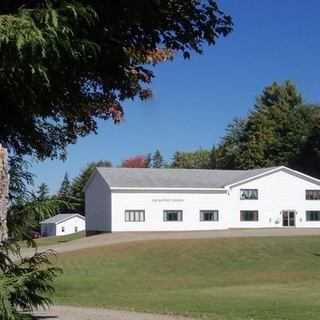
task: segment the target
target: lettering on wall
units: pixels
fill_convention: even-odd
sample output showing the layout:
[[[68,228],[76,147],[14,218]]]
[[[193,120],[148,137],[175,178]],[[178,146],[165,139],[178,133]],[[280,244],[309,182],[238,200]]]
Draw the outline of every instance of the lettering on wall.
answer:
[[[167,202],[184,202],[184,199],[172,198],[159,198],[155,199],[152,199],[152,202],[158,203]]]

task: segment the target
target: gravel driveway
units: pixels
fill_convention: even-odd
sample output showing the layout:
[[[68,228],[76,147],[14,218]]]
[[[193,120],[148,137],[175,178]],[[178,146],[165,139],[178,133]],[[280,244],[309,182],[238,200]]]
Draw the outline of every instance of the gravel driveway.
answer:
[[[135,241],[154,240],[185,239],[199,239],[222,238],[249,237],[260,237],[305,236],[320,236],[320,228],[275,228],[273,229],[232,229],[226,230],[204,231],[180,232],[124,232],[103,234],[84,238],[68,242],[46,247],[41,247],[37,250],[42,251],[48,249],[52,249],[59,253],[67,252],[89,248],[116,244]],[[23,249],[23,255],[27,257],[29,255],[35,250],[31,249]]]
[[[77,307],[61,306],[54,306],[47,312],[39,312],[34,314],[35,318],[41,320],[57,319],[62,320],[181,320],[190,319],[185,317],[169,315],[163,315],[143,313],[132,312],[126,311],[120,311],[104,309],[90,308]]]

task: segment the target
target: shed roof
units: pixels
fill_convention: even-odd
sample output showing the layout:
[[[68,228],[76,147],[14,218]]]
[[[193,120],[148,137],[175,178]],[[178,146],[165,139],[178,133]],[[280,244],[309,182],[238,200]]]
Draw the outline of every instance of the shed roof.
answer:
[[[58,214],[45,220],[40,223],[45,224],[58,224],[65,221],[70,219],[74,217],[78,217],[83,219],[84,221],[85,219],[85,217],[77,213],[65,213],[63,214]]]
[[[224,187],[256,176],[278,168],[278,167],[247,170],[215,170],[193,169],[160,169],[138,168],[116,168],[98,167],[97,170],[106,182],[111,188],[224,188]]]

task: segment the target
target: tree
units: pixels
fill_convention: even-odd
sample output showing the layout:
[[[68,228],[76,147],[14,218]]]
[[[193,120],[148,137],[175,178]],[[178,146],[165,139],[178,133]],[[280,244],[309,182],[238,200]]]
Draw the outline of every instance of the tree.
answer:
[[[152,167],[155,168],[162,168],[164,165],[164,161],[162,156],[159,150],[156,150],[152,157]]]
[[[264,89],[262,95],[258,98],[255,106],[246,119],[234,121],[228,128],[228,130],[218,150],[219,166],[223,168],[242,169],[283,165],[298,169],[307,172],[311,170],[307,166],[303,166],[299,158],[302,152],[306,147],[311,152],[311,144],[308,148],[306,143],[311,141],[312,132],[316,132],[315,125],[315,120],[316,114],[319,114],[319,106],[304,105],[302,97],[295,87],[290,81],[280,84],[274,83]]]
[[[204,44],[214,45],[219,37],[228,35],[232,28],[231,18],[223,13],[214,0],[172,0],[168,1],[150,0],[131,1],[71,0],[41,0],[37,1],[23,0],[3,0],[0,5],[0,94],[1,106],[0,129],[0,142],[14,155],[21,156],[26,155],[35,156],[40,159],[59,157],[64,158],[67,144],[75,143],[78,136],[84,136],[97,130],[97,121],[111,118],[117,123],[122,119],[124,112],[122,106],[124,100],[137,97],[144,100],[152,95],[149,86],[154,76],[153,71],[149,67],[172,58],[180,52],[186,60],[192,52],[201,53]],[[27,266],[11,261],[7,244],[2,244],[0,250],[0,266],[4,272],[0,275],[0,311],[2,320],[11,320],[17,317],[18,307],[35,307],[51,302],[42,296],[53,288],[50,284],[56,274],[49,268],[45,268],[43,264],[49,261],[36,255],[23,261]]]
[[[0,73],[0,98],[2,105],[0,123],[0,142],[12,152],[22,155],[34,155],[41,159],[48,157],[65,157],[65,146],[75,142],[78,136],[84,136],[92,132],[96,132],[98,119],[112,119],[118,123],[123,115],[122,101],[137,97],[143,100],[152,95],[149,86],[154,76],[153,69],[147,67],[173,58],[181,52],[185,59],[189,59],[192,52],[202,53],[204,44],[214,45],[220,37],[228,35],[232,29],[232,18],[222,12],[215,0],[172,0],[168,1],[150,0],[131,1],[69,0],[64,1],[48,0],[31,1],[27,0],[2,0],[0,6],[0,46],[1,50]]]
[[[70,196],[71,192],[71,183],[69,179],[68,173],[66,172],[65,174],[59,190],[58,195],[59,198],[66,199]]]
[[[195,169],[210,169],[211,167],[211,160],[210,158],[211,154],[210,150],[200,149],[193,152],[179,152],[179,151],[174,154],[172,164],[171,162],[171,167],[174,168]]]
[[[310,133],[305,142],[301,148],[299,153],[296,158],[294,165],[297,169],[302,171],[310,175],[320,178],[320,138],[319,140],[320,134],[320,108],[317,108],[313,120],[313,124]]]
[[[209,165],[210,169],[217,169],[217,154],[215,146],[213,146],[210,152],[209,159]]]
[[[148,161],[149,162],[147,157],[143,155],[139,155],[132,157],[122,161],[121,167],[126,168],[147,168],[149,165]]]
[[[244,130],[246,123],[246,119],[240,119],[236,118],[227,126],[226,133],[222,139],[222,143],[218,147],[216,151],[216,158],[218,168],[227,169],[237,169],[239,166],[238,162],[238,158],[240,155],[240,150],[242,143],[241,141]]]
[[[11,155],[9,158],[9,174],[10,178],[9,193],[9,198],[11,203],[17,200],[29,195],[30,193],[27,186],[34,186],[34,176],[29,170],[31,164],[21,156]]]
[[[148,153],[145,159],[145,164],[147,168],[153,167],[152,166],[152,154],[150,153]]]
[[[49,188],[47,184],[45,183],[41,183],[36,193],[37,198],[39,201],[43,201],[48,199],[49,197]]]
[[[112,163],[109,161],[96,161],[98,162],[94,162],[87,164],[87,166],[83,168],[78,176],[74,178],[71,184],[70,191],[69,203],[71,207],[73,210],[77,210],[79,213],[84,214],[85,210],[85,201],[84,188],[87,182],[94,171],[96,167],[111,167]]]

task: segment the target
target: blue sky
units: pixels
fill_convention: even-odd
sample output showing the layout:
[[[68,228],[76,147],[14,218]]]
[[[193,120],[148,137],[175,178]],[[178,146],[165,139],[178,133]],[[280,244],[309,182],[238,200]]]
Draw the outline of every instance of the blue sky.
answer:
[[[306,102],[320,102],[320,81],[319,68],[320,46],[319,36],[320,26],[319,20],[320,0],[297,1],[297,0],[220,0],[220,7],[232,16],[235,24],[233,33],[226,38],[220,39],[214,47],[206,48],[204,55],[194,55],[189,62],[177,57],[175,61],[159,65],[155,70],[156,77],[152,86],[154,93],[153,99],[147,102],[129,101],[125,103],[125,121],[119,125],[113,125],[110,121],[100,122],[98,134],[79,139],[77,144],[68,147],[68,159],[63,162],[58,160],[39,162],[34,161],[32,170],[36,175],[36,184],[46,182],[53,193],[58,188],[66,171],[72,179],[89,161],[102,160],[111,160],[114,165],[120,164],[122,160],[134,155],[148,153],[159,149],[168,161],[176,150],[187,151],[199,148],[209,148],[219,142],[227,125],[233,118],[244,116],[254,104],[256,98],[265,86],[275,81],[281,82],[288,79],[292,80],[304,96]]]

